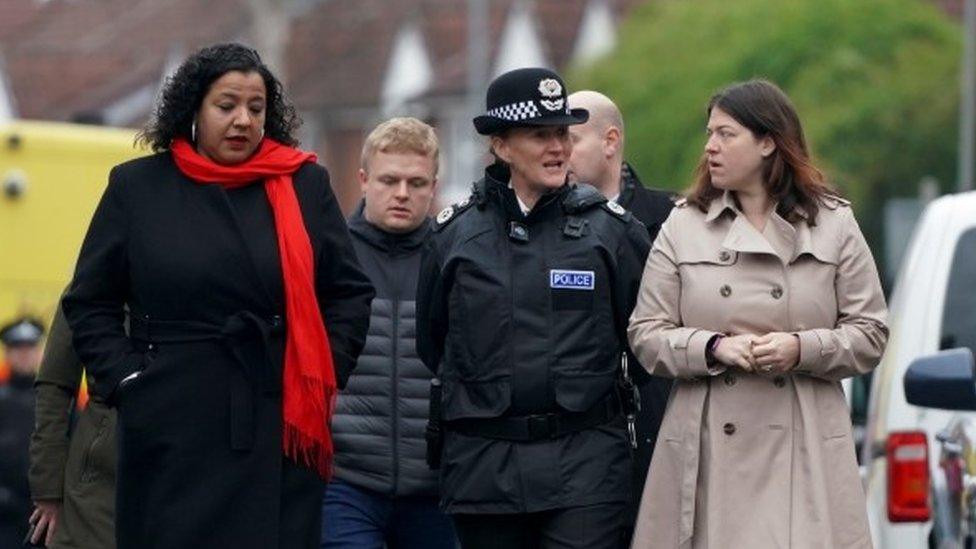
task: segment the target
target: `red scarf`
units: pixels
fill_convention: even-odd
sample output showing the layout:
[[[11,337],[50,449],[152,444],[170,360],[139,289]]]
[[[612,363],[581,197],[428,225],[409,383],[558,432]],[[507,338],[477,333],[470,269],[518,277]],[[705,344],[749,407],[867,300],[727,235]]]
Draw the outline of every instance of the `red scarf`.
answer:
[[[182,173],[198,184],[217,184],[227,188],[239,188],[260,179],[264,179],[264,188],[273,213],[283,273],[287,330],[283,378],[283,450],[285,455],[316,470],[324,478],[329,480],[334,449],[329,427],[334,409],[337,387],[330,344],[315,292],[312,248],[292,182],[292,175],[304,162],[314,162],[318,159],[314,153],[299,150],[265,138],[253,156],[245,162],[231,166],[220,165],[198,154],[191,144],[184,139],[174,140],[171,150],[174,161]]]

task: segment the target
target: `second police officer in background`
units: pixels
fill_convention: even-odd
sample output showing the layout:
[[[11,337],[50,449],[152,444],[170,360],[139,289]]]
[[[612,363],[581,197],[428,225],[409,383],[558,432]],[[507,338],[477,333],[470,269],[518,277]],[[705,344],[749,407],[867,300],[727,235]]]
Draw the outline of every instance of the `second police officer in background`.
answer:
[[[631,498],[630,444],[617,387],[621,354],[626,351],[626,327],[651,241],[643,225],[591,186],[566,183],[572,146],[567,126],[587,121],[586,109],[569,109],[565,87],[559,75],[547,69],[527,68],[497,76],[487,91],[487,113],[473,120],[479,133],[489,135],[496,162],[488,167],[469,199],[440,213],[424,256],[418,288],[418,351],[429,368],[438,372],[442,384],[441,506],[453,516],[464,548],[541,547],[617,548],[626,545],[626,510]]]
[[[42,350],[44,327],[40,321],[31,317],[20,317],[0,326],[0,418],[0,548],[18,547],[29,529],[27,520],[32,508],[30,497],[28,477],[28,446],[34,422],[34,398],[33,385]]]

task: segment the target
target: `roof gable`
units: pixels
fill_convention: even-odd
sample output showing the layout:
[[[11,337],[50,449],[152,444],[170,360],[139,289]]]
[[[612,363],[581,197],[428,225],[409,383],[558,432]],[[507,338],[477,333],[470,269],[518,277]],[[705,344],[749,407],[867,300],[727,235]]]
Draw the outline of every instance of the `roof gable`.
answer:
[[[526,4],[525,0],[516,0],[509,13],[508,18],[501,36],[499,48],[493,64],[493,72],[494,76],[522,67],[551,67],[538,32],[534,15]]]
[[[15,118],[16,111],[13,94],[10,88],[3,62],[2,57],[0,57],[0,125]]]
[[[431,62],[424,43],[424,39],[420,29],[415,23],[409,22],[401,28],[393,45],[389,63],[385,76],[381,94],[382,110],[388,114],[407,101],[427,91],[431,84],[433,73]]]
[[[584,64],[589,63],[608,54],[615,48],[617,41],[617,31],[613,13],[606,0],[590,0],[586,7],[572,53],[571,62],[575,64]]]

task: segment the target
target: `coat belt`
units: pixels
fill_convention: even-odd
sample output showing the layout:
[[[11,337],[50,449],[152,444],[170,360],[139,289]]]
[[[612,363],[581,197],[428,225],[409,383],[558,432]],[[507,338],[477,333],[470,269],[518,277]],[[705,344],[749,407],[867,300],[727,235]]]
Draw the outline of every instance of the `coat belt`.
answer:
[[[235,366],[230,378],[230,423],[231,445],[234,450],[251,450],[254,445],[256,425],[256,399],[258,394],[273,394],[281,392],[285,334],[284,320],[279,316],[263,317],[248,311],[242,311],[227,317],[222,324],[193,320],[158,320],[132,312],[130,319],[130,338],[152,344],[172,344],[208,341],[218,341],[224,344],[233,358]]]
[[[682,465],[681,476],[679,538],[679,544],[683,544],[692,538],[694,534],[695,517],[697,512],[706,512],[701,509],[696,509],[698,484],[699,480],[699,467],[701,456],[701,430],[703,426],[703,412],[710,390],[710,379],[707,378],[692,382],[690,389],[694,392],[690,396],[693,402],[689,407],[690,411],[683,421],[681,447],[683,454],[681,461]],[[676,386],[673,390],[680,389]]]

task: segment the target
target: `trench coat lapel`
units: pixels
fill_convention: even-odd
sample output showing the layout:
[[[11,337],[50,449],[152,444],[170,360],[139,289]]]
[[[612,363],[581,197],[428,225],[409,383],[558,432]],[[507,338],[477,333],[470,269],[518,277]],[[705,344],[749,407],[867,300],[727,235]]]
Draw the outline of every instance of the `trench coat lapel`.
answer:
[[[768,254],[778,256],[774,249],[763,235],[747,220],[745,216],[740,214],[735,217],[730,226],[722,245],[726,249],[742,253]]]
[[[794,254],[790,259],[790,263],[795,262],[801,255],[808,254],[819,257],[824,254],[818,254],[815,247],[810,227],[805,221],[796,225],[796,230]]]
[[[752,253],[778,255],[766,239],[748,220],[736,206],[731,192],[725,191],[721,197],[711,201],[706,217],[708,223],[720,222],[728,216],[732,216],[732,220],[722,243],[723,248],[740,253]]]
[[[778,214],[775,205],[762,234],[751,224],[736,206],[730,192],[726,191],[721,197],[711,202],[706,217],[706,222],[714,222],[727,212],[734,217],[721,246],[731,251],[773,255],[780,258],[784,264],[790,264],[803,254],[817,255],[809,226],[804,222],[794,225]],[[798,208],[797,212],[801,217],[806,218],[805,212]]]
[[[790,223],[778,214],[774,208],[766,225],[763,235],[765,239],[776,253],[784,265],[791,263],[795,254],[797,230],[795,226]]]

